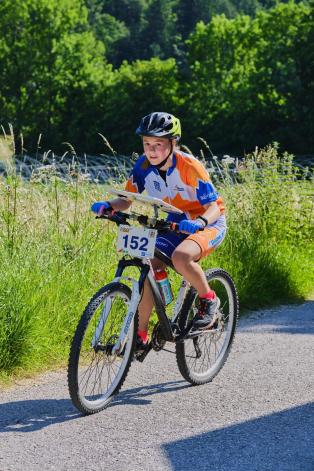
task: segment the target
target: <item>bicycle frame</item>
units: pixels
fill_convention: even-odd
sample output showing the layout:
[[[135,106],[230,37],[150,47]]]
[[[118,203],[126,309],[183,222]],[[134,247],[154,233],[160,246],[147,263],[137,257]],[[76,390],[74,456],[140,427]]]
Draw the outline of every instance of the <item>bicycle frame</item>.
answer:
[[[125,344],[128,331],[136,313],[141,298],[141,294],[144,287],[144,283],[147,277],[152,292],[156,311],[163,335],[166,341],[174,342],[176,338],[172,326],[176,321],[182,305],[184,297],[189,286],[189,283],[183,279],[181,284],[176,303],[174,307],[173,315],[171,321],[167,316],[164,304],[157,284],[152,271],[150,261],[147,259],[142,260],[138,258],[133,258],[129,260],[124,258],[119,261],[113,282],[119,282],[122,278],[132,282],[132,294],[127,314],[122,327],[119,338],[113,348],[113,353],[117,353],[121,352]],[[123,277],[123,272],[126,268],[133,266],[140,269],[140,276],[138,280],[128,277]],[[105,318],[100,320],[99,324],[96,331],[99,332],[104,324]],[[106,306],[103,310],[107,311]]]
[[[107,407],[114,395],[118,393],[125,379],[133,360],[143,362],[150,350],[158,351],[162,350],[169,351],[165,346],[166,341],[174,342],[177,363],[180,373],[189,383],[196,385],[208,383],[217,375],[227,358],[234,335],[238,311],[238,299],[235,285],[229,274],[220,268],[212,269],[205,272],[206,279],[214,284],[213,288],[218,294],[217,307],[210,324],[204,328],[195,329],[194,317],[197,312],[197,292],[183,277],[174,304],[172,317],[168,316],[163,301],[161,291],[153,270],[152,256],[174,270],[171,258],[157,248],[157,243],[152,254],[152,248],[156,233],[150,232],[146,239],[147,232],[131,229],[134,235],[128,239],[124,237],[126,232],[123,227],[118,236],[117,252],[125,255],[118,261],[114,279],[96,292],[89,302],[77,327],[71,346],[68,370],[68,382],[70,395],[74,405],[85,414],[95,413]],[[158,219],[157,206],[153,205],[155,217],[151,218],[143,214],[127,213],[111,210],[97,217],[110,220],[118,225],[129,225],[128,220],[133,219],[142,226],[157,231],[157,235],[170,232],[180,232],[178,223],[170,220]],[[150,341],[141,349],[136,337],[137,315],[143,292],[145,282],[150,287],[158,319],[154,327]],[[129,266],[139,269],[139,276],[131,277],[125,271]],[[148,239],[146,246],[135,247],[132,241],[134,237],[142,241]],[[160,204],[163,211],[168,212],[161,200]],[[156,199],[145,197],[149,204]]]
[[[187,281],[183,279],[179,291],[171,321],[167,316],[164,304],[157,284],[154,277],[150,260],[134,257],[130,259],[123,258],[119,261],[113,282],[118,282],[125,279],[132,283],[132,292],[127,314],[122,327],[119,338],[113,347],[112,352],[118,354],[123,351],[129,329],[136,313],[140,302],[145,280],[148,279],[152,293],[156,311],[159,321],[164,340],[174,342],[181,332],[178,325],[176,323],[186,292],[190,285]],[[155,218],[149,219],[147,216],[134,214],[126,214],[122,212],[114,211],[108,215],[97,216],[101,218],[109,219],[118,225],[123,224],[128,224],[126,219],[134,219],[144,226],[163,231],[168,230],[176,230],[178,224],[156,219],[158,216],[158,208],[154,205]],[[111,300],[109,298],[105,303],[99,322],[92,340],[92,347],[96,346],[104,326],[109,313]],[[140,276],[138,280],[128,277],[123,277],[123,271],[129,266],[134,266],[140,269]],[[155,248],[154,256],[162,261],[167,265],[173,268],[170,258],[158,249]]]

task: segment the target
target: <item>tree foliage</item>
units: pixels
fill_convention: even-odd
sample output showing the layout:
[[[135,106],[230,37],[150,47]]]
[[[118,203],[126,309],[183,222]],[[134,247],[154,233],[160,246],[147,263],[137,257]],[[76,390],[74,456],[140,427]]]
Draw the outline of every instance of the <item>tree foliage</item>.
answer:
[[[109,79],[111,70],[104,62],[104,47],[88,29],[87,10],[83,2],[75,0],[20,0],[13,1],[3,0],[0,5],[0,79],[1,83],[0,106],[2,123],[11,122],[16,130],[36,139],[41,132],[49,144],[61,143],[64,139],[73,138],[75,134],[74,129],[79,126],[82,130],[87,123],[86,105],[91,106],[98,88],[103,86],[105,78]]]
[[[115,51],[117,44],[124,40],[130,40],[130,32],[125,23],[114,16],[105,12],[104,5],[102,0],[86,0],[86,4],[88,8],[88,21],[93,32],[98,40],[102,41],[105,46],[106,52],[106,56],[109,60],[114,61]]]
[[[309,72],[314,73],[313,60],[305,59],[301,52],[307,46],[309,52],[311,41],[310,32],[313,28],[311,8],[303,4],[297,5],[291,4],[280,4],[274,9],[259,12],[254,20],[247,16],[239,16],[230,21],[224,16],[215,17],[208,25],[200,23],[189,40],[189,64],[193,79],[188,86],[189,98],[193,103],[193,112],[190,116],[191,126],[197,122],[200,126],[194,126],[193,134],[198,136],[200,130],[222,148],[224,144],[222,137],[226,134],[230,146],[243,151],[247,145],[258,145],[275,139],[288,145],[291,151],[306,147],[304,139],[311,145],[312,141],[304,132],[299,133],[300,128],[307,129],[311,111],[304,108],[301,97],[309,94]]]
[[[133,132],[141,116],[155,110],[168,110],[180,116],[183,126],[184,143],[193,148],[198,136],[205,138],[215,152],[242,152],[275,140],[291,151],[299,153],[313,153],[314,139],[314,4],[285,2],[268,9],[276,0],[237,0],[192,1],[178,0],[17,0],[13,2],[3,0],[0,4],[0,124],[12,123],[16,133],[23,132],[28,152],[33,149],[39,134],[43,133],[43,146],[61,150],[63,141],[70,141],[78,151],[103,152],[103,145],[98,133],[103,134],[119,152],[130,153],[139,148]]]
[[[178,72],[176,64],[174,60],[170,59],[163,61],[157,58],[154,58],[149,61],[136,61],[130,65],[125,61],[115,73],[115,77],[114,81],[103,96],[101,106],[103,109],[103,132],[115,149],[129,153],[133,151],[140,151],[140,140],[133,134],[139,122],[141,117],[157,109],[162,110],[167,109],[175,111],[180,102],[179,95],[179,87]]]
[[[123,60],[143,59],[144,46],[142,42],[142,36],[147,24],[146,13],[148,6],[148,0],[96,0],[101,7],[102,12],[110,15],[120,22],[127,29],[128,33],[117,40],[112,52],[108,58],[112,64],[119,67]],[[105,30],[105,25],[102,26]]]

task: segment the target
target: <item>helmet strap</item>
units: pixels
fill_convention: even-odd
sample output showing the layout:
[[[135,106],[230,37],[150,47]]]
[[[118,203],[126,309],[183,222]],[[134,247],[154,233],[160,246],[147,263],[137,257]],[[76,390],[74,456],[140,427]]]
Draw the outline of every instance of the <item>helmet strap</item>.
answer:
[[[171,144],[171,148],[169,153],[167,157],[161,162],[160,163],[155,165],[153,164],[151,164],[153,167],[159,170],[160,169],[164,166],[169,158],[173,153],[173,139],[170,139]]]

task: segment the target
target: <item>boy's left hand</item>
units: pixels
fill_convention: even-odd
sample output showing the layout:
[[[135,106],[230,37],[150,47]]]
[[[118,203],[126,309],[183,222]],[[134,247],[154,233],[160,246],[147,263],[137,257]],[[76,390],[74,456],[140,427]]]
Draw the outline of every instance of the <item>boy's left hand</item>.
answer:
[[[200,220],[191,220],[185,219],[179,222],[179,231],[184,232],[191,234],[193,234],[200,230],[204,228],[204,225],[202,221]]]

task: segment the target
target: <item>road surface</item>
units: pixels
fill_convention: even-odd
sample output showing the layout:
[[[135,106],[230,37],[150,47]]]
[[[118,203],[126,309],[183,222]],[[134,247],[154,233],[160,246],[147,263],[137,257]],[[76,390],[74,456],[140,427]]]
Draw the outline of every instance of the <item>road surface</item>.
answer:
[[[65,372],[50,373],[30,381],[25,381],[11,389],[0,392],[0,471],[68,471],[75,470],[86,471],[182,471],[186,470],[253,471],[314,471],[314,301],[309,301],[301,305],[293,305],[257,312],[240,321],[231,353],[224,367],[212,383],[198,387],[189,386],[179,374],[173,354],[151,352],[143,364],[133,363],[122,391],[108,409],[95,415],[83,417],[76,411],[69,400]]]

